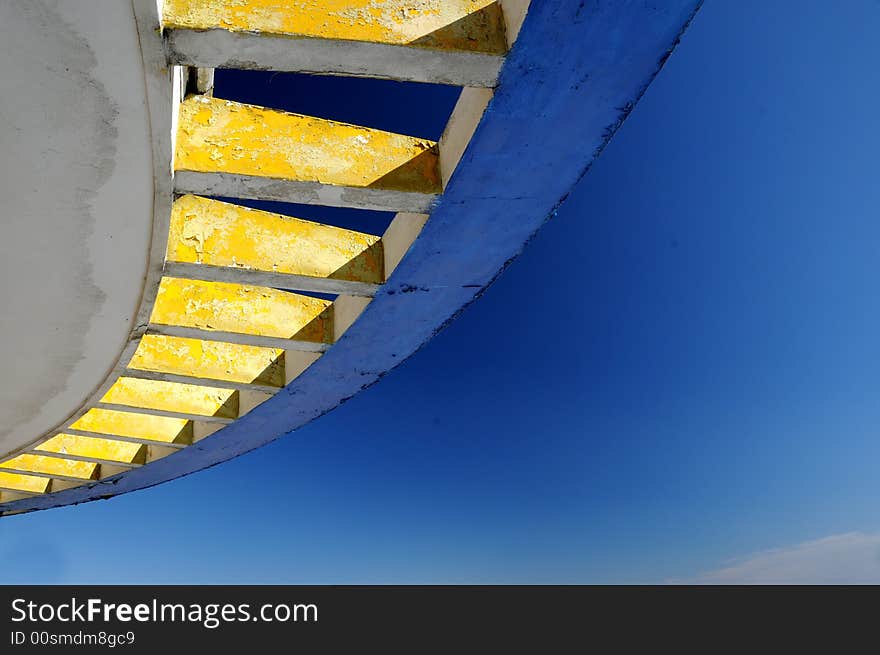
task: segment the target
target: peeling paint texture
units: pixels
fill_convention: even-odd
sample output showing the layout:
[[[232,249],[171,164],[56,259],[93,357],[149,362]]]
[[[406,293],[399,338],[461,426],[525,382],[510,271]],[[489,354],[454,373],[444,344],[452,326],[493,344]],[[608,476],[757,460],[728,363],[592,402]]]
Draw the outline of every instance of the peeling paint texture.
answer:
[[[179,198],[173,205],[167,257],[169,261],[224,266],[378,284],[384,281],[384,260],[380,237],[190,195]]]
[[[436,194],[441,190],[436,142],[363,127],[202,96],[194,96],[183,102],[180,107],[174,170],[208,173],[226,173],[352,187],[359,187]]]
[[[252,382],[279,387],[284,385],[284,351],[276,348],[267,348],[161,335],[146,335],[142,339],[128,367],[135,369],[246,383]]]
[[[498,3],[491,0],[301,0],[294,2],[283,0],[166,0],[163,9],[163,23],[166,28],[215,29],[244,32],[258,32],[295,37],[366,41],[440,49],[502,54],[507,48],[502,11]]]
[[[329,309],[331,301],[277,290],[271,288],[216,282],[197,281],[166,277],[162,280],[150,323],[294,339],[328,344],[332,339],[332,326]]]

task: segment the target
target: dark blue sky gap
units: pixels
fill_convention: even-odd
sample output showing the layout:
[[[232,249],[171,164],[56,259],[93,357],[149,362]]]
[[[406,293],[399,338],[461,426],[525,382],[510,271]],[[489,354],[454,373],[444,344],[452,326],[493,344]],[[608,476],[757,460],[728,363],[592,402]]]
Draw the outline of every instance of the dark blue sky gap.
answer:
[[[880,144],[876,63],[880,57],[880,3],[854,0],[842,11],[834,2],[708,2],[663,71],[599,160],[552,221],[484,297],[405,365],[331,414],[255,453],[181,480],[106,501],[0,520],[0,582],[639,582],[691,576],[752,552],[856,530],[877,532],[880,320],[875,282],[880,240],[875,160]],[[429,137],[427,115],[406,110],[393,84],[337,80],[291,81],[291,109]],[[435,103],[447,112],[455,98],[441,87]]]
[[[287,73],[232,70],[219,70],[215,76],[215,95],[220,98],[330,119],[432,140],[438,140],[461,90],[452,86],[333,76],[315,76]]]

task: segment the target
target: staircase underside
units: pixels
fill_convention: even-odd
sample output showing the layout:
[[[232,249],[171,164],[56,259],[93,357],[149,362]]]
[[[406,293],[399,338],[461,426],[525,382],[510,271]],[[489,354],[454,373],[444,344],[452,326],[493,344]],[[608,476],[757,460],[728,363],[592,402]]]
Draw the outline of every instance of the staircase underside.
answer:
[[[164,35],[159,36],[154,0],[135,1],[152,130],[153,226],[143,294],[115,360],[105,362],[110,375],[80,393],[85,400],[46,433],[32,435],[0,463],[0,511],[10,513],[82,502],[147,487],[222,462],[297,429],[377,381],[424,344],[489,285],[552,214],[624,120],[671,52],[700,1],[571,3],[559,0],[524,2],[302,2],[288,21],[291,4],[273,0],[222,1],[166,0]],[[210,95],[206,67],[280,70],[436,82],[465,87],[440,141],[227,101]],[[240,206],[232,197],[396,212],[389,228],[382,234],[363,233]],[[429,7],[425,12],[399,12],[399,5]]]

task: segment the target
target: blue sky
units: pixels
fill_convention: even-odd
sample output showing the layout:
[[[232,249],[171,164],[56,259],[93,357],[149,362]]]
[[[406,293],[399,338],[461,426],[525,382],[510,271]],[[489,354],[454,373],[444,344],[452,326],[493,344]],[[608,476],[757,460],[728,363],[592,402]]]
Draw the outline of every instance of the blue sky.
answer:
[[[879,60],[880,2],[773,2],[708,0],[675,54],[589,174],[522,256],[474,306],[406,364],[331,414],[259,451],[193,476],[116,499],[0,520],[0,582],[39,583],[530,583],[708,581],[878,581],[880,461],[880,314],[875,279],[880,250],[875,154],[880,151]],[[328,90],[308,101],[334,108],[341,100]],[[441,116],[450,94],[441,88],[432,102]],[[387,116],[395,100],[390,89],[375,116]]]

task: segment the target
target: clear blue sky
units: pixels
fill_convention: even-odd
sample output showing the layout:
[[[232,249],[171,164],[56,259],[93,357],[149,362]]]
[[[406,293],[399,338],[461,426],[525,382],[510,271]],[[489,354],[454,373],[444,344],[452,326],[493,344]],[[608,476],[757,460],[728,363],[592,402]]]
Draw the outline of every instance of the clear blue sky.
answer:
[[[774,2],[708,0],[680,46],[632,115],[563,208],[484,297],[405,365],[331,414],[259,451],[191,477],[110,500],[0,520],[0,582],[193,583],[640,582],[691,579],[757,552],[833,542],[846,532],[868,541],[880,530],[880,292],[880,229],[876,155],[880,150],[880,3],[870,0]],[[341,97],[329,94],[299,95],[304,111],[310,102],[340,109]],[[449,103],[449,92],[436,91],[438,113]],[[377,107],[372,124],[380,124],[389,107]],[[431,131],[427,123],[400,131]]]

